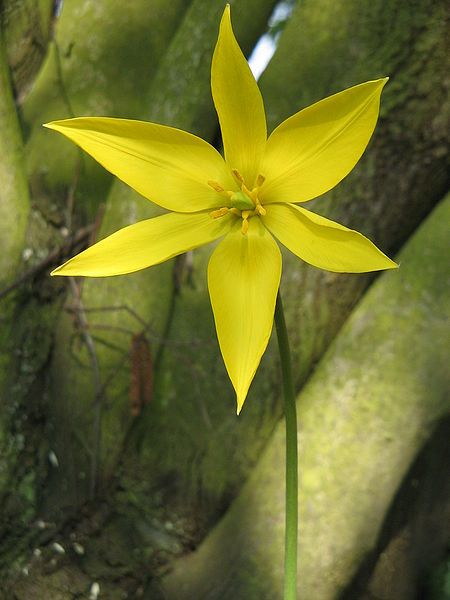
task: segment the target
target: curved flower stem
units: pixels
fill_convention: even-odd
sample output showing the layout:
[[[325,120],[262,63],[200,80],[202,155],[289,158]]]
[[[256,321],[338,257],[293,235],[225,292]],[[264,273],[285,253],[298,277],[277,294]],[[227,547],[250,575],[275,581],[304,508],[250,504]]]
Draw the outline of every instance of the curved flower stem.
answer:
[[[285,564],[284,587],[284,600],[297,600],[297,550],[298,528],[298,462],[296,401],[292,375],[290,349],[281,297],[278,291],[275,312],[275,318],[283,382],[286,431],[286,497],[285,520]]]

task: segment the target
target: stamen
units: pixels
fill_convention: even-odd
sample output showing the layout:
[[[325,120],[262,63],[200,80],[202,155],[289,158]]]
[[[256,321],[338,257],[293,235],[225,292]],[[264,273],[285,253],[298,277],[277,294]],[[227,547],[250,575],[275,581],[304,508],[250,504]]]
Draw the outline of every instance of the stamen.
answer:
[[[258,187],[262,186],[266,179],[264,175],[260,174],[258,174],[256,181],[256,187]]]
[[[242,226],[241,231],[244,236],[247,233],[249,226],[248,218],[255,215],[254,211],[244,210],[241,212],[241,216],[243,220],[242,222]]]
[[[219,218],[225,215],[229,212],[229,209],[227,207],[223,207],[219,209],[211,212],[212,213],[209,213],[212,218],[215,219]]]
[[[210,187],[216,191],[216,192],[221,193],[225,191],[223,187],[217,182],[213,180],[208,180],[207,183]]]
[[[266,209],[259,203],[258,203],[255,208],[256,212],[262,216],[266,215]]]
[[[238,169],[232,169],[232,172],[236,179],[242,184],[244,184],[244,179],[241,174],[236,170]]]
[[[241,187],[242,191],[243,192],[255,203],[257,202],[257,190],[255,187],[254,189],[250,191],[245,185],[243,182]]]

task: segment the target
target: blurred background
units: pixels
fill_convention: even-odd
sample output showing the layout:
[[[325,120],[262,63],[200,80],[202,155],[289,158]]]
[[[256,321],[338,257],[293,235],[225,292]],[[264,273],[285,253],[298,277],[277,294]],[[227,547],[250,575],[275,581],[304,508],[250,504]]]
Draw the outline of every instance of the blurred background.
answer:
[[[207,247],[136,274],[105,279],[49,278],[50,270],[91,243],[128,224],[162,211],[115,179],[70,142],[41,126],[48,121],[86,114],[150,120],[188,130],[221,147],[220,132],[210,93],[210,64],[224,2],[215,0],[63,0],[0,0],[0,598],[23,600],[115,599],[272,600],[282,597],[284,513],[284,438],[276,339],[270,342],[241,415],[236,418],[234,394],[218,349],[206,284]],[[448,331],[449,99],[448,4],[443,0],[380,0],[312,1],[236,0],[231,3],[235,34],[259,79],[270,130],[288,116],[323,97],[364,81],[389,75],[376,132],[357,168],[336,188],[307,207],[363,233],[400,263],[400,270],[377,275],[339,275],[314,269],[284,251],[282,293],[290,333],[298,398],[300,467],[299,599],[308,600],[402,600],[450,598],[449,507]]]

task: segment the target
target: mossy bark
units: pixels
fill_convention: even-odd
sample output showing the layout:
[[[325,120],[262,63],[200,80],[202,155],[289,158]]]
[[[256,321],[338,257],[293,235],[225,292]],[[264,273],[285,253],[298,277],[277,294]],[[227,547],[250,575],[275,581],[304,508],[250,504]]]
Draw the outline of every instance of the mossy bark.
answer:
[[[359,303],[298,398],[300,475],[299,598],[336,599],[343,592],[359,565],[373,549],[387,510],[400,484],[419,450],[449,408],[447,393],[449,382],[447,365],[448,343],[444,324],[450,315],[446,271],[447,222],[450,216],[450,199],[449,195],[422,225],[399,255],[400,269],[381,276]],[[280,422],[261,460],[241,493],[223,519],[194,554],[181,559],[167,579],[164,589],[166,599],[200,598],[273,599],[282,597],[284,505],[283,461],[284,449],[284,426]]]
[[[56,41],[32,91],[22,106],[16,109],[4,49],[5,37],[8,41],[9,60],[14,64],[16,34],[24,20],[11,18],[17,13],[11,9],[1,26],[8,29],[8,35],[1,35],[0,98],[0,182],[2,244],[1,265],[1,292],[16,280],[15,288],[0,301],[2,310],[0,360],[1,405],[0,500],[3,518],[0,548],[0,569],[14,575],[17,564],[28,559],[35,540],[45,538],[47,533],[29,525],[43,515],[42,501],[49,472],[57,468],[57,455],[52,445],[52,421],[50,417],[48,364],[52,353],[56,315],[60,311],[63,286],[51,283],[46,269],[44,280],[32,274],[51,250],[67,239],[67,229],[76,229],[99,204],[99,195],[109,188],[108,179],[96,165],[92,170],[92,184],[76,151],[68,144],[59,146],[52,136],[44,136],[42,123],[50,118],[68,116],[67,102],[71,100],[71,85],[89,84],[92,94],[86,98],[92,102],[96,89],[100,99],[109,96],[109,107],[113,115],[129,101],[131,108],[146,101],[134,92],[142,82],[146,71],[152,73],[187,6],[187,2],[153,3],[149,13],[147,1],[137,2],[125,14],[123,3],[114,0],[100,2],[65,2],[61,21],[64,35],[57,34]],[[95,50],[114,65],[108,71],[100,62],[90,70],[90,80],[85,68],[88,51]],[[69,208],[77,177],[81,183],[76,190],[91,190],[91,197],[86,193],[87,209],[74,203],[73,216]],[[110,91],[117,86],[117,63],[126,60],[126,54],[130,63],[121,72],[121,94]],[[97,33],[94,37],[79,13],[84,14]],[[149,65],[138,59],[144,52],[153,58]],[[65,50],[62,57],[56,53],[61,44]],[[20,284],[20,277],[29,270],[29,276]],[[26,4],[7,2],[5,6],[22,6]],[[33,16],[36,12],[24,10],[24,14]],[[22,136],[28,144],[23,148]],[[30,210],[29,187],[32,193]],[[69,81],[69,90],[63,86]],[[20,130],[19,117],[24,129]]]
[[[421,451],[401,485],[388,511],[376,544],[365,560],[361,563],[355,576],[342,596],[342,600],[369,600],[375,597],[385,600],[409,600],[416,597],[426,598],[430,600],[442,600],[447,595],[448,585],[446,578],[448,571],[447,545],[450,534],[450,479],[448,475],[448,465],[450,461],[450,448],[448,442],[450,435],[450,417],[446,417],[437,427],[433,435]]]
[[[3,22],[3,35],[5,39],[6,53],[11,71],[11,77],[15,96],[20,103],[24,100],[45,57],[47,51],[47,47],[52,35],[52,28],[54,16],[53,11],[56,3],[52,0],[3,0],[0,6],[1,18]]]
[[[3,26],[0,19],[0,154],[2,158],[0,165],[0,220],[2,247],[2,252],[0,256],[0,284],[1,288],[10,282],[16,271],[24,244],[24,238],[29,208],[28,184],[24,162],[23,142],[14,100],[9,68],[4,40]]]
[[[0,183],[0,238],[1,242],[0,265],[0,290],[9,285],[15,279],[25,242],[26,225],[29,211],[29,202],[28,185],[24,161],[23,145],[18,116],[15,106],[9,65],[7,59],[4,32],[4,23],[0,15]],[[16,461],[24,442],[23,437],[14,436],[15,424],[14,394],[9,394],[15,383],[11,372],[15,357],[15,343],[14,302],[8,299],[3,304],[1,314],[0,329],[0,446],[3,455],[0,470],[0,498],[4,493],[12,473],[16,468]]]
[[[450,67],[446,33],[448,18],[446,1],[423,0],[412,7],[401,0],[364,2],[353,0],[338,3],[327,0],[300,2],[287,25],[274,58],[261,79],[261,88],[265,99],[269,123],[272,128],[295,111],[323,97],[364,81],[388,75],[390,79],[382,94],[380,117],[373,138],[358,165],[344,181],[322,198],[309,203],[305,207],[364,233],[388,254],[397,251],[422,220],[447,191],[449,184],[449,149],[450,105],[447,80],[441,74]],[[354,304],[371,281],[372,276],[360,277],[333,274],[309,268],[287,253],[284,263],[284,302],[293,344],[295,371],[300,385],[336,334]]]

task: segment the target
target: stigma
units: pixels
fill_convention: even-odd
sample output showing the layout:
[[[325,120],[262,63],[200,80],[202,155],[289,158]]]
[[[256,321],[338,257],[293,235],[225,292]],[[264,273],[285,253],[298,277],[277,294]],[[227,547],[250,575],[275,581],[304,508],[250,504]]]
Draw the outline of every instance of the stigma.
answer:
[[[209,180],[207,183],[213,190],[227,198],[229,206],[225,206],[211,212],[210,216],[215,219],[220,218],[230,213],[242,219],[242,224],[241,231],[244,236],[247,232],[249,227],[249,218],[256,216],[264,216],[266,211],[259,201],[258,194],[260,188],[263,184],[266,178],[260,173],[256,180],[256,184],[251,190],[247,187],[241,174],[234,168],[232,172],[240,188],[236,191],[225,190],[217,181]]]

